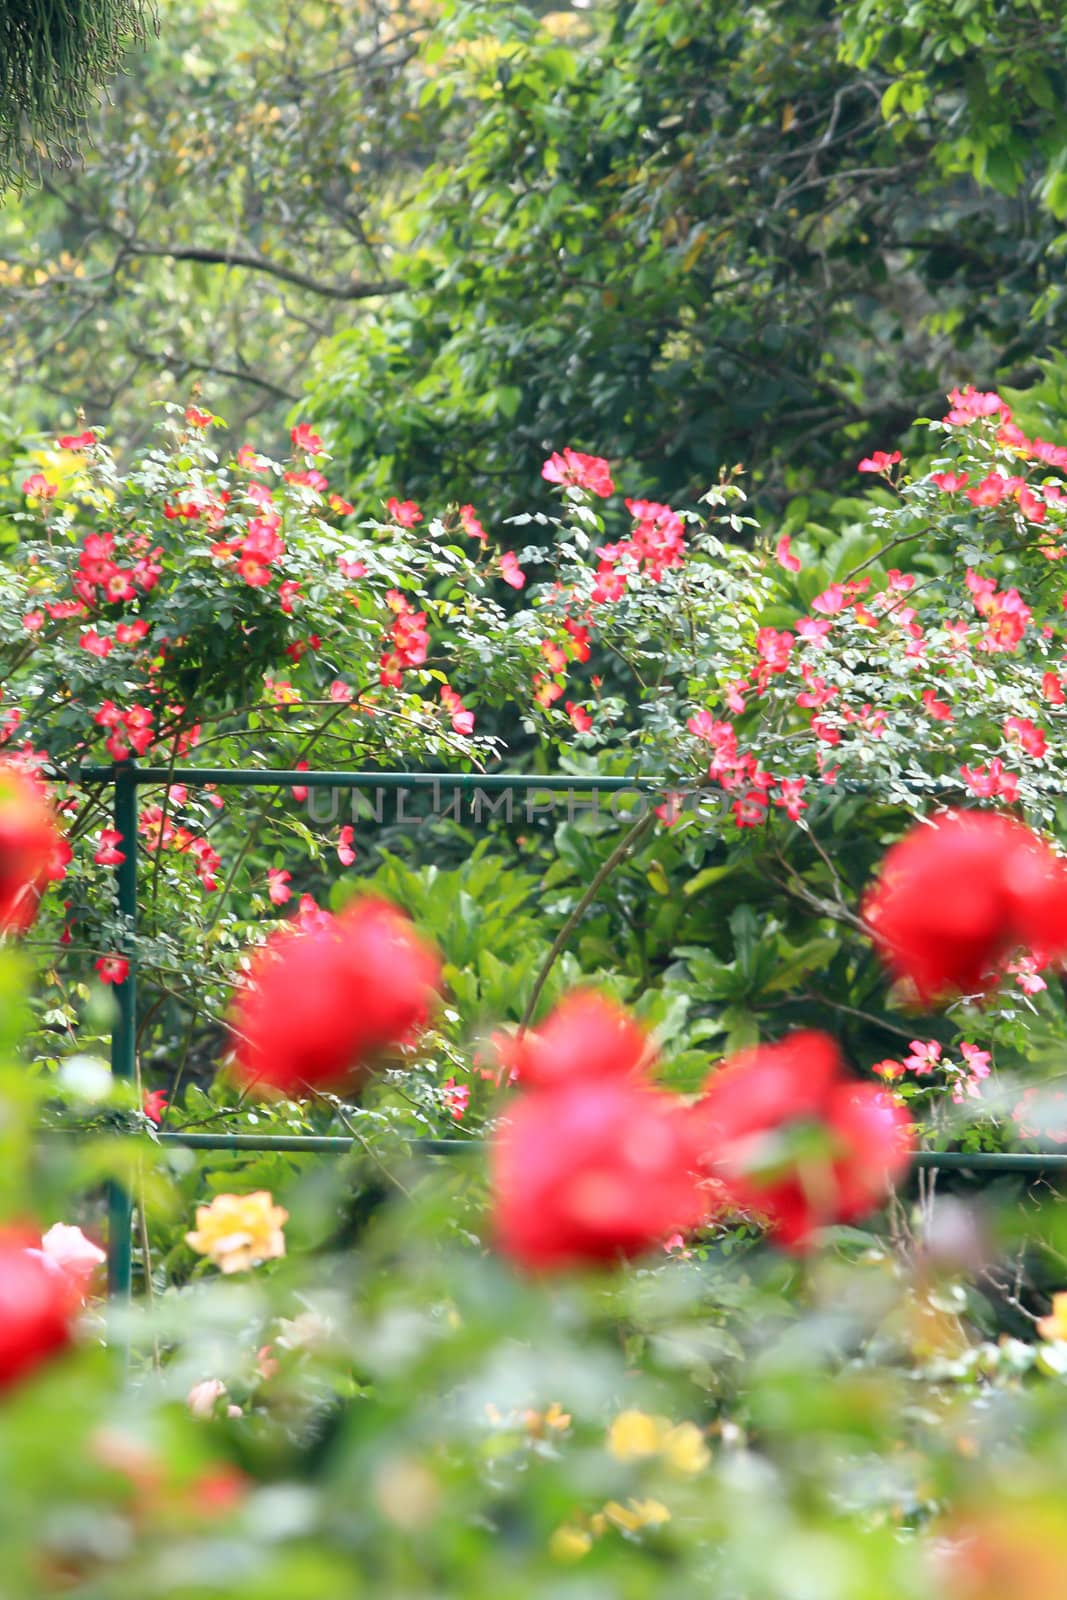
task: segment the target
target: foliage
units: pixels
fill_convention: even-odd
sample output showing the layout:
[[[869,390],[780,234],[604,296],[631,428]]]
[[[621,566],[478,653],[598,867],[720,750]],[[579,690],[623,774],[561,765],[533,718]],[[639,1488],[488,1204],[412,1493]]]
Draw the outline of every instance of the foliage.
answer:
[[[733,462],[748,463],[767,502],[839,488],[851,449],[890,443],[951,381],[995,372],[1018,385],[1064,340],[1056,259],[1060,249],[1062,19],[1050,5],[832,6],[820,0],[700,7],[687,0],[563,11],[463,0],[438,7],[189,0],[168,8],[167,29],[95,124],[84,171],[45,174],[43,191],[5,209],[2,228],[12,430],[51,427],[58,399],[114,426],[119,446],[143,440],[148,404],[204,373],[240,444],[254,415],[265,447],[281,451],[284,417],[311,381],[315,413],[331,423],[343,490],[477,502],[493,518],[524,507],[513,486],[533,479],[546,452],[570,441],[625,463],[628,490],[693,499]]]
[[[360,5],[185,0],[167,7],[166,25],[139,59],[137,76],[116,81],[111,104],[92,122],[92,146],[75,172],[44,169],[40,193],[28,193],[1,213],[7,369],[22,426],[50,428],[60,398],[117,427],[122,444],[143,441],[152,404],[206,372],[239,446],[251,419],[265,411],[268,447],[283,448],[283,413],[298,400],[310,351],[367,296],[397,291],[389,269],[393,211],[435,136],[436,118],[416,112],[417,83],[407,81],[414,40],[420,32],[420,11],[370,0]]]
[[[419,495],[430,482],[494,505],[501,475],[519,463],[531,476],[544,450],[568,441],[628,464],[630,490],[695,496],[730,463],[750,463],[775,499],[828,484],[850,445],[892,439],[909,421],[911,396],[933,405],[947,350],[953,379],[967,369],[1025,372],[1034,354],[1055,343],[1058,306],[1043,255],[1059,231],[1054,219],[1022,198],[1032,186],[1049,196],[1064,144],[1054,82],[1017,118],[1003,78],[1025,87],[1028,64],[1058,58],[1061,22],[1053,8],[1020,7],[1025,58],[1004,15],[941,16],[937,36],[952,40],[981,27],[986,47],[959,60],[951,90],[914,91],[927,48],[921,19],[895,34],[895,52],[887,63],[865,9],[790,2],[758,7],[644,3],[603,11],[590,36],[570,38],[529,12],[511,7],[486,48],[484,9],[461,4],[425,58],[437,67],[425,94],[473,120],[460,153],[428,168],[418,201],[431,261],[408,296],[384,306],[374,329],[340,333],[319,355],[318,414],[340,421],[353,466]],[[1010,117],[1010,181],[1000,145],[979,160],[981,129],[991,144]],[[998,65],[987,84],[972,65],[975,56]],[[961,118],[971,135],[974,160],[962,157]]]
[[[709,522],[642,501],[619,513],[577,484],[562,487],[563,516],[519,519],[537,535],[516,569],[467,531],[454,507],[425,525],[402,506],[358,525],[304,450],[287,470],[250,451],[220,463],[210,445],[210,413],[174,407],[155,445],[124,475],[87,435],[39,457],[10,528],[22,536],[5,574],[7,747],[74,777],[79,764],[141,757],[161,770],[158,784],[140,789],[142,1062],[171,1062],[169,1095],[188,1073],[206,1090],[237,953],[296,892],[339,904],[352,892],[329,868],[335,854],[415,914],[440,944],[453,997],[412,1104],[390,1092],[387,1114],[417,1128],[448,1109],[445,1079],[471,1088],[471,1126],[491,1111],[492,1094],[461,1066],[472,1033],[549,1001],[578,971],[597,974],[661,1030],[669,1081],[694,1087],[709,1038],[733,1050],[798,1024],[838,1033],[860,1068],[906,1079],[899,1091],[928,1110],[940,1142],[1003,1140],[1026,1065],[1055,1062],[1064,1025],[1062,997],[1029,956],[994,1001],[956,1003],[919,1053],[906,993],[888,1004],[858,906],[887,841],[939,799],[1017,805],[1026,819],[1056,834],[1063,825],[1056,719],[1064,713],[1057,572],[1063,511],[1051,446],[1023,437],[998,397],[975,396],[933,428],[943,441],[932,471],[909,479],[887,456],[866,463],[887,479],[848,538],[827,544],[818,529],[748,551],[717,536],[743,527],[742,492],[729,481],[710,493]],[[183,782],[183,764],[378,767],[479,768],[499,752],[475,724],[502,704],[525,724],[524,742],[574,770],[619,775],[633,792],[560,820],[536,799],[536,761],[516,838],[512,795],[469,797],[469,822],[491,815],[496,844],[473,851],[462,802],[439,778],[426,783],[440,817],[427,837],[457,865],[419,872],[410,834],[358,810],[338,827],[337,801],[252,805]],[[35,937],[83,963],[75,984],[50,964],[42,1013],[45,1058],[78,1029],[87,967],[124,955],[131,935],[106,894],[116,861],[130,846],[110,829],[105,786],[60,786],[74,860]],[[495,597],[507,575],[527,585],[510,617]],[[660,815],[642,823],[642,783],[654,788]],[[994,1067],[980,1097],[969,1052]],[[323,1103],[324,1129],[351,1112]],[[221,1079],[210,1118],[231,1102]]]
[[[152,13],[147,0],[69,0],[61,10],[50,4],[27,4],[25,0],[6,0],[0,8],[0,185],[20,177],[26,164],[45,147],[59,156],[79,123],[94,104],[98,88],[122,61],[123,48],[132,34],[143,41],[146,25]]]
[[[937,156],[944,172],[967,172],[1006,195],[1013,195],[1026,180],[1036,142],[1049,167],[1039,198],[1061,222],[1066,212],[1064,125],[1054,113],[1062,92],[1062,76],[1052,40],[1058,38],[1063,19],[1057,6],[1039,0],[967,0],[948,9],[919,0],[902,8],[879,0],[853,0],[845,9],[843,24],[844,54],[863,68],[878,61],[893,77],[882,98],[882,108],[902,143],[909,139],[909,127],[951,113],[951,129]]]
[[[481,0],[181,0],[97,116],[83,167],[53,165],[0,216],[7,400],[0,454],[0,746],[25,779],[0,782],[0,921],[33,925],[0,953],[0,1546],[4,1593],[128,1600],[366,1595],[773,1600],[998,1600],[1007,1592],[1066,1594],[1067,1240],[1054,1168],[1067,1140],[1062,916],[1024,823],[1062,852],[1067,702],[1067,378],[1062,343],[1063,17],[1047,0],[765,0],[636,0],[564,11]],[[103,1239],[119,1185],[133,1199],[133,1303],[105,1302],[92,1236]],[[137,981],[135,1081],[108,1071],[108,1038]],[[132,838],[110,808],[133,763],[147,768]],[[34,781],[51,790],[70,850],[55,851]],[[116,903],[132,855],[139,871],[136,927]],[[269,767],[282,787],[212,781]],[[319,783],[324,772],[364,773],[358,792]],[[255,1091],[273,1051],[278,1094]],[[925,828],[948,805],[971,821]],[[290,1136],[334,1136],[324,1155]]]
[[[481,1146],[512,1102],[487,1030],[535,1020],[581,979],[631,1002],[662,1050],[659,1094],[625,1079],[592,1096],[623,1118],[616,1168],[647,1174],[641,1108],[694,1093],[722,1053],[815,1027],[835,1035],[827,1125],[892,1093],[933,1149],[1056,1148],[1063,1139],[1064,994],[1046,951],[1018,951],[992,993],[959,995],[931,1018],[904,983],[890,987],[871,945],[865,894],[888,844],[946,801],[1011,810],[1055,839],[1062,836],[1063,596],[1067,449],[1023,432],[1000,395],[965,390],[929,429],[931,466],[911,473],[895,452],[874,451],[844,535],[811,522],[764,539],[730,476],[694,512],[617,496],[605,462],[568,452],[544,464],[560,510],[519,514],[511,552],[486,537],[475,508],[397,502],[366,517],[330,488],[323,440],[298,423],[288,461],[214,448],[215,418],[198,403],[163,408],[156,439],[123,467],[93,430],[62,437],[18,466],[3,569],[6,754],[51,781],[73,853],[24,944],[38,965],[21,1065],[20,970],[6,968],[3,1206],[10,1221],[98,1220],[105,1180],[134,1194],[137,1303],[110,1312],[110,1338],[131,1343],[129,1379],[99,1349],[100,1315],[90,1297],[74,1351],[46,1362],[0,1404],[7,1569],[21,1588],[116,1596],[361,1592],[656,1595],[667,1585],[762,1600],[988,1599],[972,1573],[1041,1556],[1052,1593],[1064,1568],[1045,1488],[1059,1479],[1065,1345],[1049,1296],[1063,1285],[1060,1207],[1009,1174],[974,1212],[967,1177],[901,1186],[883,1216],[825,1228],[810,1259],[784,1263],[752,1217],[715,1216],[629,1267],[544,1285],[514,1277],[498,1255]],[[393,1051],[357,1103],[344,1091],[254,1101],[229,1072],[229,995],[298,895],[298,921],[350,901],[358,884],[402,904],[440,949],[445,998],[430,1028]],[[317,812],[313,793],[247,810],[186,774],[209,753],[212,766],[420,767],[443,815],[414,847],[399,823]],[[337,1133],[352,1141],[344,1158],[282,1148],[197,1151],[157,1140],[165,1132]],[[503,753],[481,724],[505,705],[520,730],[529,790],[516,806],[476,792],[482,768]],[[128,961],[139,978],[138,1083],[115,1083],[99,1055]],[[532,1099],[547,1226],[573,1149],[562,1112],[586,1096]],[[105,787],[84,768],[157,767],[141,794],[137,840],[109,835]],[[598,808],[531,804],[547,769],[621,779],[629,792]],[[142,868],[137,936],[114,910],[114,866],[132,847]],[[815,1160],[811,1126],[801,1116],[771,1162]],[[807,1243],[808,1194],[780,1184],[782,1216]],[[850,1146],[848,1180],[869,1207],[872,1148]],[[647,1241],[653,1195],[620,1196]],[[528,1163],[509,1168],[519,1223]],[[460,1143],[447,1159],[418,1141],[444,1133]],[[470,781],[469,803],[447,793],[447,768]],[[42,1421],[63,1412],[62,1460]],[[722,1093],[717,1118],[743,1109]]]

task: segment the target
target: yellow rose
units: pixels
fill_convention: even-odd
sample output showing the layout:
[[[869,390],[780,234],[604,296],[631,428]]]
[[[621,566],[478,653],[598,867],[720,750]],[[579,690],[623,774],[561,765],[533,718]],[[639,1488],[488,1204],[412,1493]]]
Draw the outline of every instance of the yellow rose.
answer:
[[[284,1209],[274,1205],[270,1192],[260,1191],[246,1194],[220,1194],[207,1206],[198,1206],[196,1215],[197,1229],[186,1233],[186,1240],[195,1251],[211,1258],[225,1275],[242,1270],[269,1259],[285,1256],[285,1244],[282,1228],[289,1215]]]
[[[592,1536],[582,1528],[569,1524],[563,1524],[554,1531],[549,1541],[549,1549],[552,1556],[558,1561],[573,1561],[578,1560],[588,1553],[592,1545]]]
[[[1052,1314],[1039,1320],[1037,1326],[1042,1339],[1053,1341],[1067,1341],[1067,1292],[1060,1292],[1053,1296]]]
[[[609,1452],[621,1461],[629,1461],[657,1454],[661,1448],[665,1435],[671,1424],[665,1419],[634,1410],[620,1413],[613,1421],[609,1430],[607,1442]]]
[[[673,1469],[686,1474],[695,1474],[707,1467],[710,1461],[710,1454],[701,1431],[694,1423],[686,1421],[671,1428],[662,1444],[663,1455]]]
[[[603,1508],[603,1516],[610,1522],[624,1531],[633,1533],[645,1527],[657,1527],[671,1519],[671,1513],[662,1503],[652,1499],[643,1500],[631,1499],[626,1507],[615,1501],[608,1501]]]
[[[697,1473],[709,1465],[710,1455],[701,1430],[691,1422],[672,1424],[669,1419],[636,1411],[628,1411],[618,1414],[608,1432],[607,1448],[620,1461],[633,1461],[659,1455],[675,1470],[687,1474]]]

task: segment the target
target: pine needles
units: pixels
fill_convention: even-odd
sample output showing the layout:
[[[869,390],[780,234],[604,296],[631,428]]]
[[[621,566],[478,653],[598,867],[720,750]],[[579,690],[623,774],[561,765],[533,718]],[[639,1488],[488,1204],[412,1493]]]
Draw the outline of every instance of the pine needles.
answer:
[[[151,0],[0,0],[0,191],[25,179],[29,168],[45,157],[69,162],[76,148],[78,123],[91,111],[98,86],[119,67],[127,43],[143,39],[154,16]]]

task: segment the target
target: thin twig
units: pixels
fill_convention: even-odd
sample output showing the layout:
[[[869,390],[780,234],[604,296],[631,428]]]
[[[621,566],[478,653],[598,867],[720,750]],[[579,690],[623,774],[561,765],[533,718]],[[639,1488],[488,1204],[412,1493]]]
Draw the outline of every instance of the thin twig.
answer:
[[[655,821],[655,813],[650,810],[638,819],[593,876],[587,889],[560,929],[536,979],[519,1027],[520,1035],[528,1028],[546,983],[556,962],[563,951],[573,931],[595,899],[602,885],[619,864],[643,842],[645,836],[651,831]]]

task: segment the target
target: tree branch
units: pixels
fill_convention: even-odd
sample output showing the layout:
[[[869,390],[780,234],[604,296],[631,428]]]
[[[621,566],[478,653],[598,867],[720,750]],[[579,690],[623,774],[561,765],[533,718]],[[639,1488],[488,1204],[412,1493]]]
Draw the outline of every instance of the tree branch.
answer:
[[[529,1027],[541,995],[556,962],[568,943],[570,936],[594,901],[602,885],[615,869],[630,855],[636,852],[654,826],[656,818],[653,810],[639,817],[595,873],[586,890],[568,916],[556,937],[536,979],[519,1025],[519,1034],[525,1033]]]
[[[376,281],[354,278],[346,282],[326,283],[261,256],[240,251],[192,246],[150,246],[127,241],[128,254],[135,256],[159,258],[238,267],[272,276],[323,297],[346,301],[366,299],[403,292],[409,287],[404,280],[395,278]]]
[[[164,351],[153,351],[132,343],[128,346],[132,355],[157,367],[166,366],[176,366],[187,372],[198,372],[255,386],[289,403],[296,403],[298,395],[250,371],[231,368],[183,354],[178,355]]]

